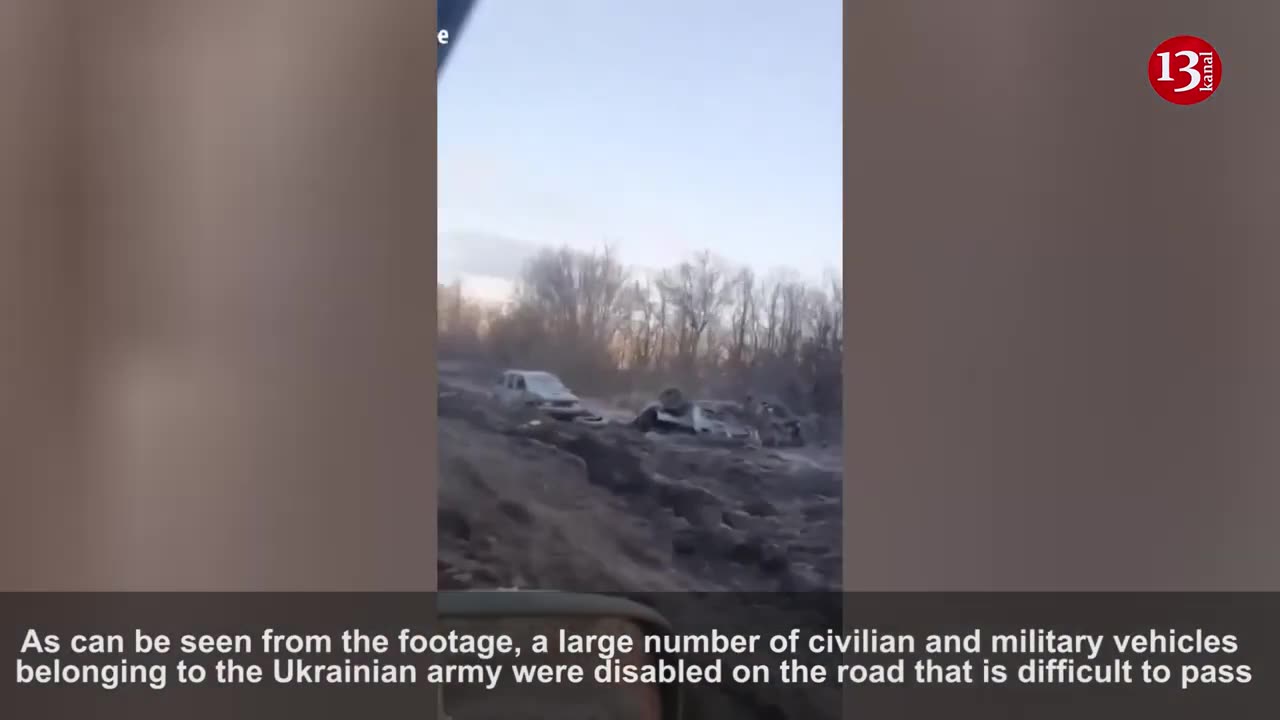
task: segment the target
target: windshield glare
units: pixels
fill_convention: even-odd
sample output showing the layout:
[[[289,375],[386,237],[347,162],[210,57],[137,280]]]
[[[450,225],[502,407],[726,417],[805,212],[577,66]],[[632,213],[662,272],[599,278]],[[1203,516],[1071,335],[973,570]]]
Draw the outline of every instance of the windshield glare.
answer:
[[[555,376],[548,374],[526,374],[526,379],[529,389],[539,392],[568,392],[568,388]]]

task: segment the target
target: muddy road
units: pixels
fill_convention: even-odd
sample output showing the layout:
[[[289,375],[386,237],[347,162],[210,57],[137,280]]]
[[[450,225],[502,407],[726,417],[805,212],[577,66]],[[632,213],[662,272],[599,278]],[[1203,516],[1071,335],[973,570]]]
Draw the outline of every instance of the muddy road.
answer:
[[[440,587],[518,587],[603,592],[838,590],[843,477],[836,450],[717,447],[682,438],[640,433],[624,423],[632,416],[627,410],[595,399],[592,408],[619,423],[599,428],[563,423],[500,407],[490,399],[486,380],[446,366],[441,369],[439,406],[440,492]]]

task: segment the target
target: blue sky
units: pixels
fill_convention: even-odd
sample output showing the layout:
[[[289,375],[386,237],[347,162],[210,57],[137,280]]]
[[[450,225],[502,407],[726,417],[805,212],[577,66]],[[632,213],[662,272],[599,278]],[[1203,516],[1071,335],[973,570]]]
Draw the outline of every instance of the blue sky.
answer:
[[[438,90],[440,278],[512,275],[534,246],[563,244],[586,249],[611,241],[627,263],[650,268],[669,264],[696,250],[707,249],[762,271],[781,266],[815,277],[840,266],[842,215],[841,3],[837,0],[480,0],[453,53]]]

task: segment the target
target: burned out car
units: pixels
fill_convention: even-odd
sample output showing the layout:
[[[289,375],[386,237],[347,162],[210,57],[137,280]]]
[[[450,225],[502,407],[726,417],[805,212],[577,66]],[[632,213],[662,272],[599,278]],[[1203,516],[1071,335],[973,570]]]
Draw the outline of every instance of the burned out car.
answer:
[[[594,425],[605,425],[604,418],[585,407],[580,399],[555,375],[547,371],[514,369],[504,371],[495,382],[493,396],[500,403],[509,408],[532,408],[556,420]]]
[[[755,426],[764,445],[775,447],[802,447],[805,443],[800,419],[781,403],[771,399],[755,399],[749,396],[744,404],[744,410]]]
[[[706,401],[688,401],[677,388],[669,388],[660,394],[658,400],[647,405],[631,423],[634,427],[644,432],[677,433],[712,439],[754,444],[759,444],[759,433],[753,428],[737,421],[717,403]]]

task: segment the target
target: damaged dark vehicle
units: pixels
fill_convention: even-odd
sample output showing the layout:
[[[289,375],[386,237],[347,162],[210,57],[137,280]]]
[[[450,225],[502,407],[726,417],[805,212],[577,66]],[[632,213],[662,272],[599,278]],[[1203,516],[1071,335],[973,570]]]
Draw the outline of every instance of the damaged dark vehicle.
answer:
[[[800,419],[783,404],[774,400],[766,399],[755,400],[748,396],[745,406],[746,413],[753,419],[764,445],[772,447],[801,447],[806,445]]]
[[[658,395],[658,400],[646,406],[633,421],[632,425],[643,432],[653,432],[690,435],[703,438],[759,445],[759,435],[755,429],[737,421],[716,403],[708,401],[688,401],[678,388],[669,388]]]

